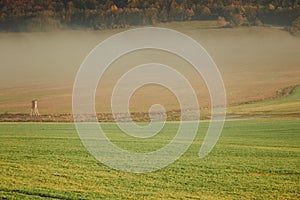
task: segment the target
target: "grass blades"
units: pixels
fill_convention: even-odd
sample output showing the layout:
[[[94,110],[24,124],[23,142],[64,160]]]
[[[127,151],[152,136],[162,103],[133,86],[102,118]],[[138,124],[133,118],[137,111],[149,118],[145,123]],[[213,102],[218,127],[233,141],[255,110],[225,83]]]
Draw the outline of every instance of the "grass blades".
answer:
[[[226,122],[222,135],[218,143],[209,156],[200,160],[197,155],[209,123],[202,122],[197,136],[190,148],[179,160],[165,168],[155,172],[144,174],[132,174],[113,170],[94,159],[81,144],[73,124],[19,123],[0,124],[0,198],[17,199],[33,199],[46,198],[69,199],[180,199],[188,198],[199,199],[295,199],[299,198],[300,158],[300,151],[299,144],[300,120],[260,120],[230,121]],[[104,124],[103,126],[108,136],[114,143],[127,150],[139,152],[141,148],[151,151],[164,144],[171,139],[179,124],[173,123],[167,123],[163,132],[147,141],[132,138],[119,132],[115,124]]]

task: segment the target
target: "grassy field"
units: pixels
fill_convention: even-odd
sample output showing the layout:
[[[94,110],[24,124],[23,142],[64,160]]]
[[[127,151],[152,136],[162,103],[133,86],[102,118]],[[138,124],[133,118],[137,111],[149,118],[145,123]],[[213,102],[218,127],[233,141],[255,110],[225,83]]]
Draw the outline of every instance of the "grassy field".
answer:
[[[294,88],[288,96],[284,96],[279,98],[269,99],[270,100],[261,101],[233,106],[228,107],[227,112],[227,114],[232,115],[253,116],[261,116],[265,115],[265,117],[280,116],[300,117],[300,86]]]
[[[208,123],[202,122],[196,138],[190,148],[179,160],[167,167],[158,171],[146,174],[132,174],[113,170],[95,160],[82,145],[77,135],[73,124],[27,123],[0,123],[0,199],[40,199],[44,198],[71,199],[158,199],[284,199],[299,199],[300,159],[300,150],[299,146],[300,136],[300,119],[288,120],[272,120],[263,120],[227,121],[221,137],[217,145],[209,156],[201,160],[197,157]],[[133,151],[150,151],[164,145],[171,138],[178,124],[174,123],[168,123],[162,133],[147,141],[134,139],[120,133],[114,124],[103,124],[109,138],[116,144],[123,148]]]

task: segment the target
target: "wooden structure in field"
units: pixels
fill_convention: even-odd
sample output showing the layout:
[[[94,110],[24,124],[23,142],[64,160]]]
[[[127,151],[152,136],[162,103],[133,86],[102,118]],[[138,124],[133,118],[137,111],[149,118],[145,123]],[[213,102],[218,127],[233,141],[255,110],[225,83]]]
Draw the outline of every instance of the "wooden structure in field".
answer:
[[[29,115],[34,116],[39,116],[40,115],[38,109],[38,104],[37,100],[32,100],[31,114]]]

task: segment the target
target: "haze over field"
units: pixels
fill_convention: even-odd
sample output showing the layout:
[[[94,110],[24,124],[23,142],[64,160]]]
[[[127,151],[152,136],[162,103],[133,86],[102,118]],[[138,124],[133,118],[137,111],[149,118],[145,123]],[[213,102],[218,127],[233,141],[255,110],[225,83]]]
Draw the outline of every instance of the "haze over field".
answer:
[[[112,35],[123,30],[117,29],[116,30],[94,31],[68,31],[37,33],[0,33],[0,112],[27,112],[31,99],[36,98],[40,100],[40,113],[71,113],[71,105],[72,86],[75,79],[77,70],[85,57],[97,44]],[[300,74],[300,38],[293,36],[279,28],[258,27],[227,29],[201,29],[202,22],[174,22],[162,25],[163,27],[176,29],[192,37],[205,47],[216,63],[224,79],[229,104],[239,103],[267,98],[275,95],[276,91],[288,86],[300,84],[299,80]],[[202,107],[209,106],[209,97],[203,83],[187,62],[171,54],[154,50],[146,50],[132,53],[121,58],[115,62],[107,72],[98,89],[97,102],[97,111],[109,111],[111,89],[120,76],[130,68],[142,63],[155,62],[166,64],[175,68],[184,74],[191,82],[197,93]],[[148,110],[148,105],[158,100],[152,93],[160,91],[159,98],[165,102],[167,109],[175,109],[177,105],[174,97],[166,89],[149,86],[138,91],[133,99],[132,110]]]
[[[300,0],[106,0],[0,0],[0,199],[205,199],[299,199],[300,157]],[[138,49],[125,54],[129,49]],[[197,42],[203,46],[204,50],[198,46]]]

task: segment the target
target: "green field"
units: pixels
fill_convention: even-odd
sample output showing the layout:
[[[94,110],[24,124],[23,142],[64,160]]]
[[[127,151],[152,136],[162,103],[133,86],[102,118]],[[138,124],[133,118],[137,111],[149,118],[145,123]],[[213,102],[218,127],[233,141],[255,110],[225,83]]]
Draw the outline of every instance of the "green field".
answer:
[[[278,116],[283,117],[281,116],[299,117],[300,115],[300,86],[294,88],[288,96],[277,98],[271,99],[264,101],[253,102],[253,103],[244,104],[228,107],[227,112],[227,113],[231,115],[252,116],[266,116],[264,117]]]
[[[299,199],[300,159],[300,120],[274,120],[263,120],[227,121],[220,140],[210,155],[201,160],[197,157],[208,123],[203,121],[196,138],[190,148],[179,160],[165,168],[155,172],[143,174],[125,173],[111,169],[95,160],[86,150],[81,143],[73,124],[27,123],[0,123],[0,163],[1,167],[0,180],[0,199],[33,199],[46,198],[69,199],[125,199],[129,198],[140,199],[266,199]],[[104,124],[104,129],[111,140],[120,147],[133,151],[150,151],[164,145],[172,136],[177,127],[178,123],[168,123],[161,133],[147,141],[134,139],[120,133],[114,124]]]

